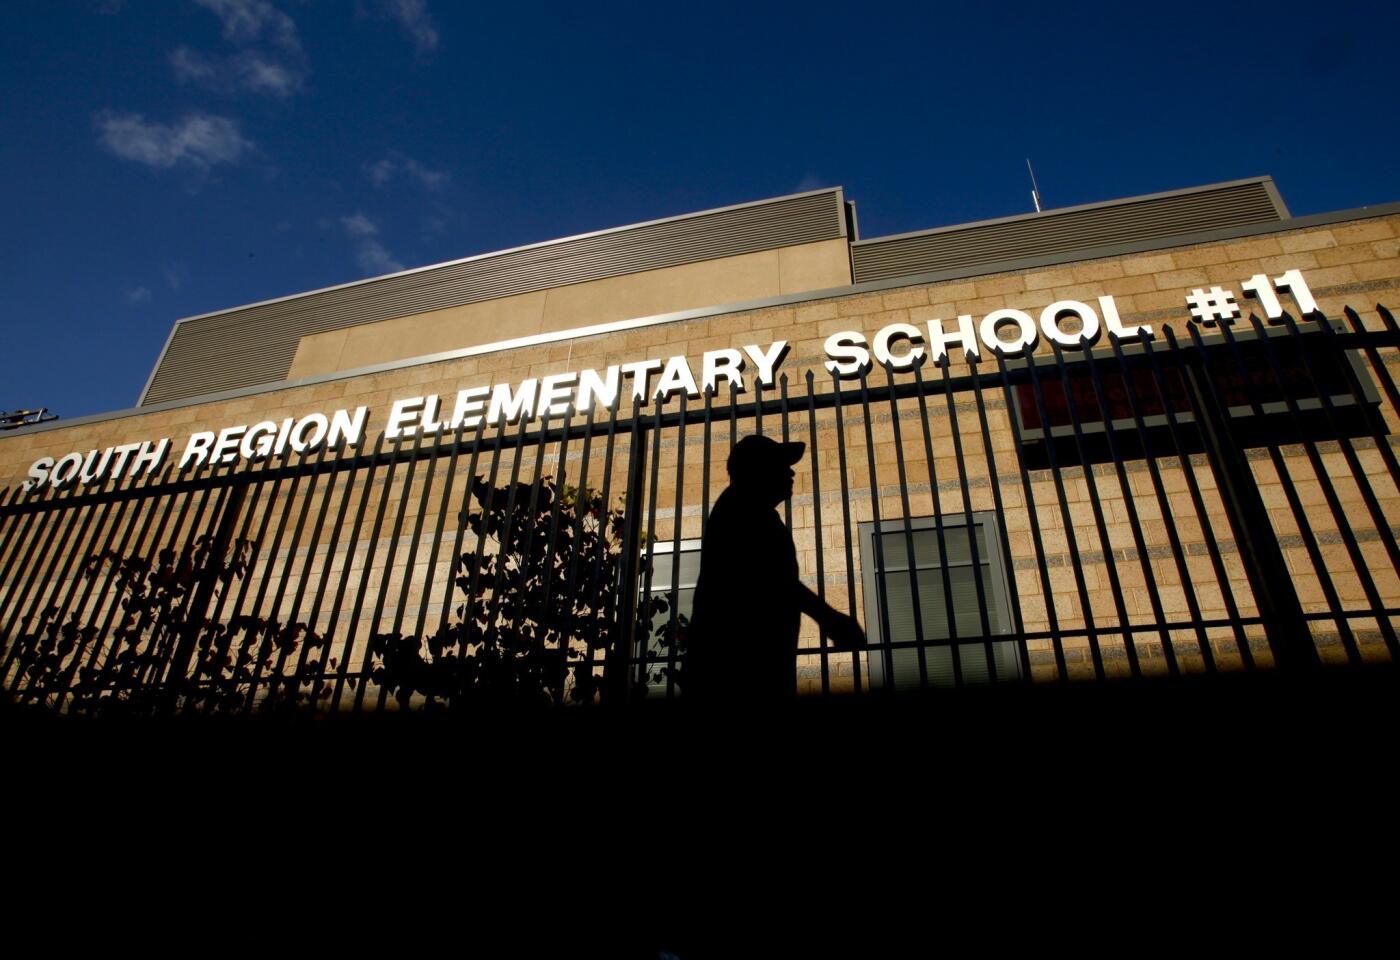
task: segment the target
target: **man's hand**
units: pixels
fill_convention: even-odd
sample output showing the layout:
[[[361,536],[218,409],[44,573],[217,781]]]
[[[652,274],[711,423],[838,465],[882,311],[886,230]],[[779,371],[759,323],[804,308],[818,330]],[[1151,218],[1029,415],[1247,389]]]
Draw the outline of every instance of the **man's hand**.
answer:
[[[831,607],[806,586],[798,583],[798,605],[801,610],[816,620],[837,650],[848,652],[863,648],[866,644],[866,636],[855,618]]]
[[[867,640],[856,618],[832,609],[822,625],[835,648],[840,651],[849,652],[865,647]]]

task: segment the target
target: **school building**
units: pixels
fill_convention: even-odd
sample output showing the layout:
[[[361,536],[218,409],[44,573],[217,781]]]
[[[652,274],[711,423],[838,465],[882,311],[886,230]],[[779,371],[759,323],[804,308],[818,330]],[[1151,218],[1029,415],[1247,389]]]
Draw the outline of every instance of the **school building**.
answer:
[[[821,697],[1005,683],[1109,682],[1116,678],[1325,669],[1395,661],[1400,610],[1400,467],[1395,460],[1400,332],[1387,308],[1400,288],[1400,203],[1293,218],[1267,176],[887,237],[861,238],[855,207],[838,187],[604,230],[191,317],[177,322],[134,408],[0,432],[0,677],[11,700],[68,712],[430,709],[502,701],[581,703],[684,695],[685,627],[706,524],[734,441],[753,432],[808,444],[791,500],[783,506],[805,584],[864,624],[870,646],[844,654],[806,620],[797,667],[799,693]]]

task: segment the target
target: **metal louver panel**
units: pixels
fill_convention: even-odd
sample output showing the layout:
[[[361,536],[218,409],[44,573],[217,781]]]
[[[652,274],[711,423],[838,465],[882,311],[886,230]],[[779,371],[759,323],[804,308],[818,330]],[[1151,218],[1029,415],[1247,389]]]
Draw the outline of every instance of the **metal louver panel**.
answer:
[[[189,319],[178,323],[140,402],[144,405],[285,380],[300,339],[305,335],[566,285],[845,236],[842,192],[837,188],[631,226],[482,256]]]
[[[858,283],[968,267],[1078,250],[1088,250],[1236,226],[1281,221],[1287,216],[1268,177],[1252,180],[1041,213],[853,243],[852,248],[854,281]]]

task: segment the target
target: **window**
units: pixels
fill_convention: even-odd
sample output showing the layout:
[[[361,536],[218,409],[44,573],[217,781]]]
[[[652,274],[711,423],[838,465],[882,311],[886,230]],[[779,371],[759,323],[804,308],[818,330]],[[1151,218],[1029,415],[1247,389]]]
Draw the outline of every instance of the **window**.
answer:
[[[1102,406],[1087,364],[1078,358],[1067,362],[1063,378],[1055,362],[1037,361],[1040,392],[1025,379],[1014,382],[1016,427],[1031,469],[1044,469],[1052,463],[1044,444],[1053,443],[1057,465],[1110,461],[1113,452],[1104,439],[1105,409],[1126,457],[1139,458],[1145,449],[1171,450],[1171,435],[1165,408],[1172,409],[1179,437],[1189,453],[1202,449],[1185,375],[1173,352],[1159,345],[1156,375],[1141,350],[1125,348],[1123,363],[1102,354],[1097,359]],[[1241,442],[1250,446],[1364,435],[1385,429],[1376,420],[1380,397],[1356,356],[1314,333],[1296,337],[1270,334],[1268,347],[1253,331],[1241,331],[1233,350],[1219,337],[1208,339],[1202,355],[1206,374]],[[1339,412],[1328,418],[1321,399],[1325,395]],[[1149,436],[1137,436],[1134,406]],[[1299,411],[1295,418],[1284,399],[1291,396]],[[1082,442],[1075,438],[1075,422],[1084,435]],[[1361,395],[1353,393],[1351,383],[1360,385]]]
[[[972,524],[978,550],[975,571],[965,514],[948,515],[941,519],[946,561],[940,550],[937,521],[929,516],[909,521],[913,546],[913,584],[903,519],[881,521],[877,554],[875,524],[861,523],[860,534],[867,636],[872,644],[882,644],[886,610],[891,643],[945,640],[951,637],[944,583],[946,568],[954,624],[959,638],[983,635],[975,575],[981,580],[991,636],[1012,632],[1007,575],[994,513],[973,513]],[[988,664],[986,643],[980,640],[957,644],[963,683],[986,683],[994,671],[998,683],[1023,676],[1015,642],[1006,640],[992,642],[992,664]],[[888,650],[872,649],[868,660],[872,685],[914,690],[920,686],[919,647],[911,646]],[[952,644],[923,646],[928,685],[942,687],[955,685]],[[913,587],[917,589],[922,637],[917,636]]]
[[[673,598],[677,608],[676,613],[678,627],[687,623],[693,609],[693,599],[701,562],[701,541],[697,539],[674,542],[658,542],[644,553],[644,560],[651,563],[651,597]],[[670,662],[671,652],[665,642],[672,615],[669,602],[666,611],[657,613],[653,618],[646,638],[640,638],[639,653],[647,658],[645,682],[650,696],[665,696],[668,688],[666,669]],[[645,568],[639,588],[644,593],[640,600],[645,601],[646,577]]]

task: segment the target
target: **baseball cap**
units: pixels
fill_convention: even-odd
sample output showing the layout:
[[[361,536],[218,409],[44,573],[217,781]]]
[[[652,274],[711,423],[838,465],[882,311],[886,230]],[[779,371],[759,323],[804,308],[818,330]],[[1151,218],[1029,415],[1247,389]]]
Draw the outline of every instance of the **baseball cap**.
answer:
[[[764,436],[752,435],[743,438],[736,443],[728,459],[727,470],[732,479],[754,477],[773,470],[792,466],[802,458],[805,452],[805,444],[801,442],[780,443]]]

